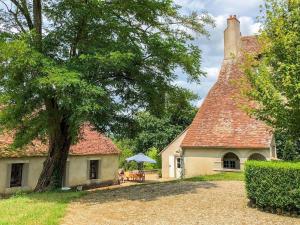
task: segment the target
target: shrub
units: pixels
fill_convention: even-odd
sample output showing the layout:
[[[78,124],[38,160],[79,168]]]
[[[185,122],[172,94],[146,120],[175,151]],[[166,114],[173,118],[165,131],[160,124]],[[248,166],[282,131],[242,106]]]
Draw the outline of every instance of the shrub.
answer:
[[[273,162],[259,161],[247,161],[245,167],[245,175],[246,189],[248,197],[252,203],[261,208],[274,210],[279,211],[285,211],[294,212],[296,211],[299,215],[300,209],[300,163],[272,161]]]
[[[157,161],[156,162],[155,164],[146,163],[144,164],[144,168],[147,169],[151,170],[152,169],[160,169],[161,167],[161,158],[159,154],[159,150],[157,148],[153,147],[149,149],[146,154],[147,156]]]
[[[121,152],[119,160],[119,168],[122,168],[126,170],[134,170],[138,168],[137,163],[135,162],[128,162],[127,163],[126,158],[130,157],[134,155],[134,152],[132,148],[132,144],[130,140],[128,140],[124,139],[124,140],[115,141],[116,146],[121,150]]]

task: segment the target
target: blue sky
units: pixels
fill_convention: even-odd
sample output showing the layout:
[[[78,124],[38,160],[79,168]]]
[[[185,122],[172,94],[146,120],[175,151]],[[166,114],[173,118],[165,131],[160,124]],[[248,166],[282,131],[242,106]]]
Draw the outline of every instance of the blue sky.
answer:
[[[257,33],[259,29],[259,24],[256,19],[259,14],[259,7],[263,2],[263,0],[174,0],[176,4],[181,5],[183,13],[189,13],[193,11],[200,13],[204,11],[209,13],[215,20],[216,27],[212,29],[209,29],[210,33],[210,38],[202,37],[195,40],[195,43],[199,46],[202,51],[202,70],[207,71],[207,76],[201,79],[201,84],[191,83],[187,82],[187,76],[179,70],[176,71],[178,78],[175,82],[178,86],[182,86],[191,90],[198,95],[198,100],[193,103],[197,106],[201,105],[206,95],[217,79],[219,71],[223,58],[223,32],[226,27],[226,22],[229,15],[237,15],[241,24],[241,31],[242,35],[251,35]],[[3,7],[0,3],[0,8]]]
[[[182,11],[185,13],[189,13],[196,10],[199,13],[206,11],[214,18],[216,26],[215,28],[209,29],[210,33],[210,38],[200,37],[194,42],[202,49],[202,69],[207,72],[207,76],[201,79],[201,84],[189,83],[185,74],[184,74],[179,70],[177,71],[178,79],[174,82],[178,85],[189,89],[198,94],[199,98],[194,104],[200,106],[209,90],[217,80],[218,75],[223,58],[223,33],[226,26],[226,22],[229,15],[237,15],[240,21],[242,35],[250,35],[258,33],[260,25],[257,21],[256,17],[260,14],[259,7],[263,2],[263,0],[175,0],[175,3],[182,6]]]

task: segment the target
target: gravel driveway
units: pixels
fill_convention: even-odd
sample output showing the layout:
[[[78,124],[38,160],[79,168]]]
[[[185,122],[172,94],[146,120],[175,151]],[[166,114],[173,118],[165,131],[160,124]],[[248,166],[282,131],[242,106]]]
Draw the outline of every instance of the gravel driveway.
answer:
[[[247,207],[247,201],[243,182],[235,181],[201,182],[190,182],[186,182],[169,183],[171,182],[147,185],[130,186],[117,189],[108,190],[104,190],[92,193],[71,204],[68,209],[68,213],[62,222],[65,225],[94,225],[103,224],[107,225],[134,224],[138,225],[145,224],[154,225],[158,224],[169,225],[191,225],[195,224],[220,225],[231,225],[248,224],[246,225],[264,224],[281,225],[300,224],[300,219],[296,218],[281,216],[263,212]]]

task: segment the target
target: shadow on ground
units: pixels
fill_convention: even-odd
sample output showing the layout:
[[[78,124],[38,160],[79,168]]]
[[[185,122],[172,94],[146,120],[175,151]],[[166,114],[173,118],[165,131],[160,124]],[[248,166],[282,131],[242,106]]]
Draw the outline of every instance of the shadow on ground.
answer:
[[[177,182],[175,186],[174,184],[175,182],[167,182],[151,184],[139,185],[130,186],[117,188],[118,189],[112,189],[102,190],[96,191],[77,201],[85,204],[99,204],[106,203],[112,201],[121,201],[125,200],[134,201],[152,201],[156,200],[161,197],[166,197],[170,196],[183,195],[188,193],[191,194],[196,193],[196,189],[208,189],[215,188],[219,185],[209,182],[190,182],[185,181],[181,182]]]

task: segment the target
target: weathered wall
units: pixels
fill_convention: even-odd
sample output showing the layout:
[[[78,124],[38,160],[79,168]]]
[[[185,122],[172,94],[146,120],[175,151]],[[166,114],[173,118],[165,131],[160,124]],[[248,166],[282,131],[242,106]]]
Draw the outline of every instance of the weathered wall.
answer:
[[[65,182],[66,186],[72,186],[88,184],[99,182],[99,183],[114,180],[116,179],[118,167],[118,155],[95,155],[91,156],[71,156],[68,158],[66,178]],[[26,191],[34,189],[40,174],[42,170],[43,163],[45,159],[44,157],[29,157],[27,158],[22,158],[0,159],[0,193],[10,193],[14,192],[18,190],[22,190]],[[24,163],[25,167],[23,167],[23,178],[22,187],[9,188],[10,172],[10,165],[13,163]],[[89,160],[100,160],[99,169],[99,179],[93,181],[89,180],[89,170],[88,172],[89,164]]]
[[[232,150],[228,149],[184,149],[184,164],[185,172],[184,170],[185,177],[192,177],[194,176],[212,174],[223,170],[222,167],[222,158],[226,153],[231,152],[235,154],[239,157],[241,170],[243,170],[245,161],[254,153],[258,153],[263,155],[267,160],[270,160],[270,149],[262,149],[258,150],[250,149],[236,149]]]
[[[187,128],[184,132],[177,137],[176,138],[173,142],[168,145],[161,154],[162,160],[162,177],[165,178],[169,178],[169,156],[171,155],[175,155],[176,151],[178,151],[181,149],[180,146],[187,132]]]

